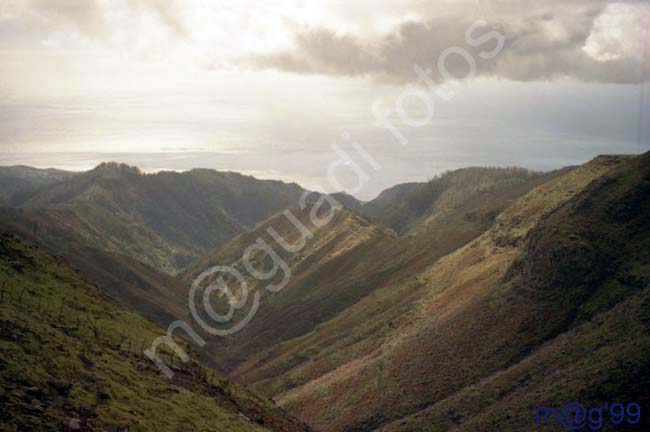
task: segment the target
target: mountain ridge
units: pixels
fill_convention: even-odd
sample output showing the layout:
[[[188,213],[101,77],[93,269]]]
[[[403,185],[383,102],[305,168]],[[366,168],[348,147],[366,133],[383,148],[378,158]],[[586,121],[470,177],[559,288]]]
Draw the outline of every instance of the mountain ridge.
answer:
[[[91,274],[125,305],[164,326],[168,320],[186,317],[187,289],[201,272],[216,265],[229,266],[242,272],[252,293],[264,294],[254,319],[238,333],[222,338],[211,338],[201,356],[205,363],[277,401],[279,405],[320,431],[370,430],[400,432],[419,430],[517,431],[533,423],[529,413],[533,404],[552,406],[556,394],[595,404],[607,397],[634,397],[645,406],[650,402],[641,390],[649,383],[650,339],[647,326],[650,301],[650,230],[647,219],[650,191],[650,153],[636,157],[602,155],[583,165],[544,173],[519,169],[471,168],[448,172],[427,183],[398,185],[383,192],[372,205],[342,194],[325,195],[331,205],[336,198],[344,207],[315,209],[317,200],[291,202],[248,219],[249,224],[223,243],[200,254],[173,279],[127,255],[89,243],[88,238],[70,228],[84,225],[100,201],[80,200],[88,214],[67,203],[80,197],[102,195],[109,185],[142,188],[137,168],[106,165],[87,189],[41,195],[25,208],[2,210],[0,220],[22,235],[56,250],[58,244],[83,274]],[[241,263],[247,249],[263,240],[276,254],[255,253],[246,259],[259,271],[275,269],[272,277],[259,280]],[[557,370],[564,382],[551,384],[533,372]],[[168,189],[182,177],[164,172],[162,185]],[[314,215],[330,212],[333,218],[324,224],[315,224]],[[127,210],[127,206],[112,206],[129,193],[109,200],[109,209]],[[224,219],[247,209],[231,205]],[[241,178],[226,175],[224,181],[240,185]],[[267,292],[268,284],[286,284],[275,292]],[[237,311],[231,321],[238,322],[247,311]],[[227,304],[218,302],[215,311],[227,312]],[[213,175],[200,170],[187,177]]]
[[[298,200],[303,191],[299,186],[275,181],[259,180],[238,174],[196,169],[185,173],[165,172],[145,175],[137,168],[115,163],[105,163],[92,170],[25,195],[15,206],[27,211],[49,209],[64,209],[71,212],[78,221],[76,229],[88,242],[98,244],[107,251],[125,254],[172,274],[178,271],[209,249],[244,231],[269,215]]]

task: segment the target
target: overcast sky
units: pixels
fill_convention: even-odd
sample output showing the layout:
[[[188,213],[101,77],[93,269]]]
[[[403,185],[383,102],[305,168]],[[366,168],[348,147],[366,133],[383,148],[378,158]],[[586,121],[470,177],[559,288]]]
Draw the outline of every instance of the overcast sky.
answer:
[[[395,183],[426,179],[443,170],[472,165],[518,165],[545,170],[582,162],[597,154],[649,150],[647,129],[639,135],[639,126],[649,124],[647,107],[639,118],[644,58],[650,15],[649,1],[559,0],[347,0],[279,0],[266,2],[213,0],[1,0],[0,5],[0,163],[85,169],[104,159],[119,159],[150,170],[201,167],[242,171],[263,177],[297,181],[305,186],[331,190],[326,178],[328,163],[337,158],[332,143],[349,150],[356,141],[382,166],[359,195],[366,198]],[[476,67],[472,78],[450,88],[449,77],[462,77],[469,72],[467,59],[451,54],[446,65],[447,77],[438,67],[439,58],[450,48],[468,53]],[[404,93],[425,90],[430,94],[434,114],[416,126],[403,121],[396,109],[398,100],[413,119],[427,116],[429,106]],[[391,112],[388,117],[408,143],[402,146],[395,134],[377,122],[373,104]],[[418,78],[413,66],[428,70],[431,86]],[[454,94],[436,92],[446,83]]]

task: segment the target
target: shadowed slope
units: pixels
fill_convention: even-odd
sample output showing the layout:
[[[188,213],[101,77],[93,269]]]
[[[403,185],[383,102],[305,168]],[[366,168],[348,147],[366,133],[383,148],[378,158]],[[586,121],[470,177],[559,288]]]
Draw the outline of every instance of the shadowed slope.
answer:
[[[10,205],[21,200],[23,195],[28,194],[61,181],[66,180],[77,174],[75,173],[53,169],[38,169],[25,166],[11,166],[7,167],[0,167],[0,202]]]
[[[24,196],[17,205],[26,209],[70,210],[78,224],[72,228],[88,242],[98,248],[130,256],[169,273],[175,273],[208,250],[222,243],[297,200],[303,190],[299,186],[275,181],[263,181],[233,173],[224,173],[208,170],[193,170],[185,173],[165,172],[147,175],[135,168],[109,163],[43,190]]]
[[[423,185],[425,183],[403,183],[384,190],[375,198],[363,204],[362,213],[372,218],[381,219],[385,212],[388,206],[395,205],[403,200],[415,190]]]
[[[484,230],[485,225],[489,226],[500,211],[533,188],[553,178],[567,169],[548,173],[535,172],[520,168],[488,168],[470,167],[446,172],[425,183],[410,183],[398,185],[383,192],[376,199],[365,204],[361,210],[362,213],[372,217],[379,223],[393,229],[400,235],[414,235],[443,229],[452,224],[458,228]]]

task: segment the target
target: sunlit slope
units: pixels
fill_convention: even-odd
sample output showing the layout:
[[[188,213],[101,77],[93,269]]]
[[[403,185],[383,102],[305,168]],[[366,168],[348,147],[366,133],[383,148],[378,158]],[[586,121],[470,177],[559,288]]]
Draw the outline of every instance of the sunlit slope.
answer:
[[[213,357],[222,362],[221,367],[230,370],[253,355],[268,347],[313,330],[319,323],[326,321],[368,294],[389,277],[397,263],[391,264],[390,246],[396,237],[385,229],[369,223],[361,217],[342,209],[334,210],[323,207],[325,213],[329,213],[333,216],[330,222],[323,226],[315,226],[309,215],[313,207],[310,203],[306,208],[293,207],[289,210],[311,234],[299,251],[291,252],[281,247],[268,232],[271,227],[289,244],[296,245],[304,237],[288,218],[281,213],[259,225],[254,231],[240,235],[221,248],[207,255],[183,275],[188,286],[202,272],[216,265],[231,266],[241,272],[247,279],[251,296],[258,291],[261,295],[260,307],[254,317],[242,330],[231,336],[215,338],[208,349],[213,349]],[[256,243],[260,239],[269,244],[287,266],[290,272],[279,269],[274,277],[268,280],[259,280],[251,276],[242,263],[242,257],[246,248]],[[262,251],[253,256],[254,267],[266,271],[272,267],[272,260]],[[277,292],[270,292],[265,289],[270,283],[279,284],[286,276],[287,284]],[[249,306],[238,313],[231,321],[232,325],[238,323],[249,311]],[[387,251],[382,254],[372,254],[374,250]],[[240,286],[233,281],[233,288]]]
[[[305,431],[306,427],[293,420],[272,404],[215,375],[193,360],[184,364],[176,361],[174,367],[176,374],[171,381],[163,377],[151,361],[143,356],[141,350],[162,333],[154,324],[104,298],[95,288],[82,279],[61,260],[52,258],[39,249],[28,246],[13,236],[2,232],[0,236],[0,381],[0,431],[93,430],[174,431]]]
[[[569,171],[562,170],[542,175],[519,169],[470,169],[455,171],[444,176],[444,200],[428,195],[426,207],[435,215],[429,225],[416,234],[412,233],[365,251],[364,259],[378,264],[370,271],[347,272],[346,268],[336,269],[335,276],[341,279],[355,277],[357,286],[353,289],[360,290],[364,287],[369,295],[358,308],[345,309],[327,325],[303,338],[274,346],[268,351],[257,352],[253,358],[238,366],[234,373],[237,378],[255,384],[268,394],[274,395],[303,384],[366,352],[374,350],[386,331],[409,319],[408,309],[425,287],[417,275],[439,259],[478,237],[492,225],[498,214],[513,202],[514,197],[522,195],[537,185]],[[406,203],[410,194],[434,183],[428,184],[408,184],[403,187],[395,187],[380,196],[382,207]],[[355,344],[355,349],[347,350],[348,344]]]
[[[475,339],[471,351],[467,345],[461,350],[464,366],[468,368],[472,359],[480,360],[475,365],[497,365],[495,372],[449,396],[434,401],[431,405],[411,416],[394,422],[381,430],[390,431],[439,430],[489,431],[498,429],[517,431],[533,427],[534,406],[560,407],[569,402],[578,401],[587,407],[599,407],[616,402],[637,402],[646,413],[650,403],[648,391],[650,384],[650,218],[650,154],[645,154],[597,180],[576,196],[542,219],[526,236],[521,253],[510,267],[493,293],[458,314],[465,319],[457,327],[462,333],[452,339],[458,341]],[[613,426],[606,417],[604,430],[646,430],[650,425],[648,417],[642,416],[642,424]]]
[[[269,228],[275,229],[290,243],[295,243],[301,236],[297,227],[292,225],[284,214],[280,214],[257,226],[253,232],[243,234],[224,246],[208,254],[182,275],[188,284],[203,271],[215,265],[229,265],[236,263],[244,274],[240,261],[246,248],[253,245],[259,237],[272,245],[291,269],[287,286],[278,293],[265,294],[262,304],[253,321],[235,335],[216,342],[216,358],[228,361],[222,366],[228,371],[233,370],[237,377],[256,382],[269,377],[276,377],[281,371],[268,364],[276,356],[264,352],[269,348],[277,349],[282,342],[308,333],[322,323],[332,319],[357,302],[381,288],[395,288],[411,282],[413,272],[419,271],[483,233],[515,194],[521,194],[533,187],[543,178],[553,178],[556,172],[545,176],[516,169],[470,169],[456,174],[453,184],[447,188],[446,197],[454,196],[453,208],[431,228],[417,235],[400,238],[392,231],[368,221],[356,211],[338,210],[334,219],[322,227],[315,227],[309,217],[312,208],[292,207],[291,211],[314,235],[305,242],[305,247],[295,253],[287,253],[267,232]],[[416,186],[410,185],[406,188],[397,188],[383,197],[384,201]],[[309,359],[311,355],[301,355],[286,361],[293,365]],[[263,290],[268,283],[250,279],[249,283],[257,290]],[[342,205],[349,206],[350,197],[335,193],[334,198],[348,200]],[[471,193],[459,193],[462,188],[472,189]],[[504,181],[497,185],[493,180],[494,176]],[[483,184],[477,177],[486,174]],[[262,384],[267,392],[273,389]],[[379,319],[378,314],[370,320]],[[291,386],[300,381],[293,380]]]
[[[592,181],[627,163],[627,158],[599,157],[584,166],[571,170],[533,190],[499,215],[492,229],[467,245],[405,279],[399,284],[377,290],[331,321],[323,324],[310,334],[273,348],[261,367],[275,373],[244,371],[244,379],[270,391],[286,407],[323,430],[371,430],[416,413],[524,359],[529,352],[546,341],[549,336],[528,330],[529,319],[541,305],[522,304],[520,300],[506,300],[516,291],[506,279],[511,267],[525,256],[529,233],[542,220],[587,188]]]

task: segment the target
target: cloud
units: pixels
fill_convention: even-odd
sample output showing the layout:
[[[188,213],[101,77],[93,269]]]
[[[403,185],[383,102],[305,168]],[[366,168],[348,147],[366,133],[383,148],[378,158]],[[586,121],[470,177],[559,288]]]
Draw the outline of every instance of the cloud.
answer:
[[[57,30],[67,29],[71,26],[85,36],[98,37],[103,37],[106,31],[106,27],[105,22],[100,4],[94,0],[32,0],[31,6],[46,22],[50,26]]]
[[[178,36],[187,37],[190,33],[188,28],[184,20],[182,4],[180,0],[130,0],[130,4],[134,9],[150,13],[157,17],[167,28]]]
[[[583,81],[623,83],[636,83],[640,81],[642,54],[641,35],[650,15],[647,3],[632,1],[613,3],[597,0],[547,1],[540,7],[539,2],[494,0],[480,0],[473,10],[466,1],[461,7],[438,8],[432,9],[431,2],[418,2],[416,12],[428,18],[403,22],[391,33],[369,38],[363,35],[343,34],[324,28],[302,28],[294,33],[294,48],[249,58],[246,63],[256,68],[269,68],[303,74],[320,74],[338,76],[368,76],[391,81],[413,81],[416,76],[413,70],[415,64],[432,69],[432,78],[438,82],[445,80],[436,67],[438,58],[450,47],[459,47],[468,51],[476,62],[478,75],[522,81],[545,80],[567,77]],[[455,77],[466,76],[469,67],[467,60],[458,55],[449,55],[446,63],[449,73]],[[503,33],[504,48],[499,56],[486,58],[480,54],[491,51],[497,46],[497,39],[491,36],[496,30]],[[477,41],[485,36],[485,43],[470,45],[466,33],[471,28],[471,38]],[[488,18],[480,24],[472,26],[481,15]]]
[[[570,77],[578,80],[629,83],[639,82],[643,49],[641,41],[650,14],[647,0],[627,0],[616,2],[596,0],[407,0],[342,2],[326,0],[289,0],[259,7],[252,1],[234,3],[181,0],[0,0],[0,49],[35,49],[50,48],[73,49],[99,46],[120,55],[137,53],[144,58],[170,58],[176,55],[207,69],[228,69],[243,65],[255,69],[275,69],[304,75],[315,74],[330,76],[367,77],[393,82],[411,82],[415,77],[413,65],[432,70],[432,80],[445,81],[435,65],[441,54],[451,47],[465,48],[476,62],[478,75],[525,81]],[[451,54],[446,63],[449,75],[463,77],[468,69],[467,60]],[[486,58],[480,54],[492,51],[498,44],[494,34],[498,31],[504,35],[504,48],[499,56]],[[475,40],[486,40],[475,46],[467,43],[467,28]],[[479,18],[486,18],[480,25],[474,25]]]
[[[259,56],[257,62],[261,65],[267,64],[269,66],[294,72],[319,73],[338,75],[358,75],[379,69],[380,58],[370,53],[355,37],[344,35],[339,35],[327,29],[316,29],[312,31],[296,34],[295,41],[299,50],[303,55],[298,55],[294,52],[289,51]]]
[[[4,36],[13,40],[35,38],[41,41],[53,35],[78,34],[90,40],[107,41],[117,33],[137,33],[139,28],[137,24],[141,18],[151,16],[161,27],[174,36],[187,37],[191,34],[185,22],[183,3],[179,0],[127,0],[123,1],[103,0],[4,0],[0,7],[0,20],[4,20],[3,26],[9,26],[9,30],[3,33],[13,32]]]

